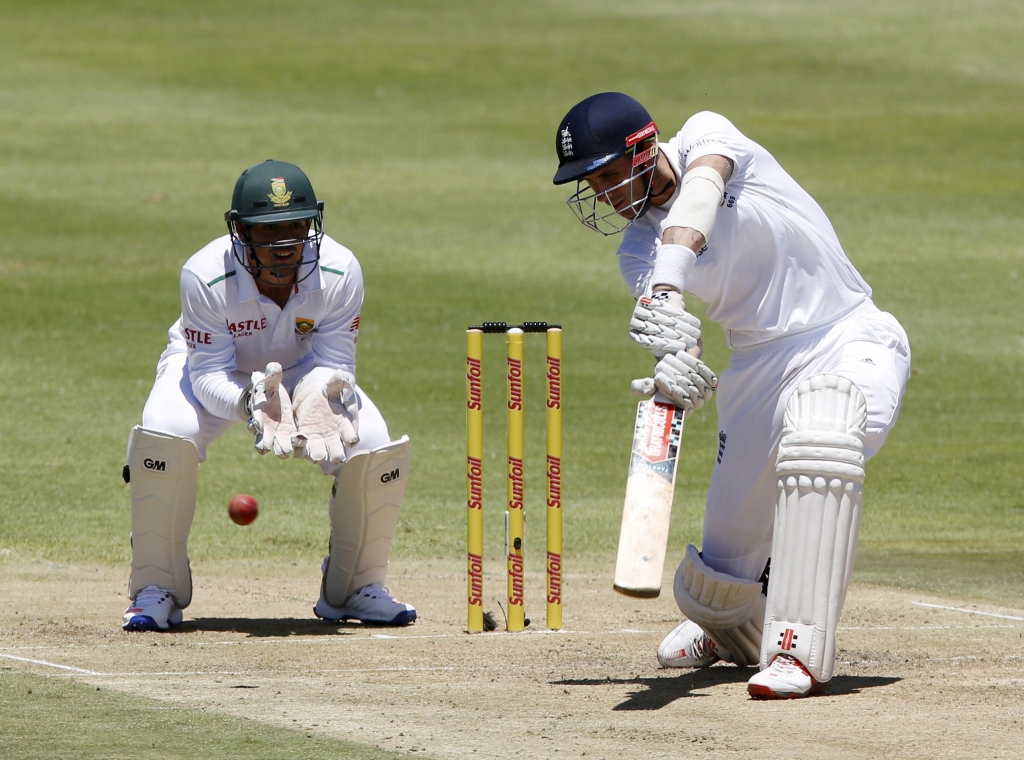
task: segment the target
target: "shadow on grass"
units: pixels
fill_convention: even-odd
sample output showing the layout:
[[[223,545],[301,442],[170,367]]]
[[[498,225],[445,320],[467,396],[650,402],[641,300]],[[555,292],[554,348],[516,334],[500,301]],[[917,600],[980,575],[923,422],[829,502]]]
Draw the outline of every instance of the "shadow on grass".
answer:
[[[279,637],[336,635],[366,628],[358,623],[331,623],[316,619],[302,618],[229,618],[203,617],[194,619],[188,619],[172,630],[180,633],[203,632],[229,632],[246,634],[252,637]]]
[[[613,707],[614,711],[647,710],[660,710],[678,699],[689,697],[702,697],[710,695],[693,693],[694,691],[724,684],[736,684],[740,689],[758,669],[724,666],[685,672],[675,677],[656,677],[621,679],[568,679],[550,682],[554,685],[575,686],[631,685],[642,687],[630,693],[625,701]],[[890,685],[903,679],[895,677],[840,676],[832,679],[825,691],[815,696],[840,696],[860,693],[861,689]]]

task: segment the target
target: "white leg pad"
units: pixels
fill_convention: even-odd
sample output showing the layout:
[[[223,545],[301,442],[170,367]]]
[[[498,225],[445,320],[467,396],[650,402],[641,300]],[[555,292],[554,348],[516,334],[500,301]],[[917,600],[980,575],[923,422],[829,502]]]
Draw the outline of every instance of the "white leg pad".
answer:
[[[358,451],[345,462],[337,476],[330,505],[331,536],[329,557],[323,579],[323,590],[326,601],[334,607],[343,607],[348,597],[358,589],[370,583],[384,583],[389,554],[408,477],[409,466],[408,437],[404,436],[399,440],[372,450]]]
[[[760,668],[765,669],[777,654],[788,654],[799,660],[819,682],[829,681],[833,674],[838,623],[853,570],[859,526],[864,476],[863,440],[866,432],[867,409],[864,395],[850,380],[836,375],[816,375],[801,383],[788,402],[777,464],[778,497],[771,558],[771,571]]]
[[[746,580],[713,570],[704,563],[696,547],[689,545],[684,559],[677,570],[674,582],[674,593],[677,604],[686,617],[701,627],[716,644],[722,659],[742,665],[753,665],[759,661],[765,608],[765,599],[760,582]]]
[[[192,585],[187,549],[187,542],[196,506],[199,457],[196,445],[189,439],[137,426],[130,433],[128,447],[132,534],[132,565],[128,594],[132,600],[146,586],[154,585],[170,593],[178,608],[186,608],[191,601]]]

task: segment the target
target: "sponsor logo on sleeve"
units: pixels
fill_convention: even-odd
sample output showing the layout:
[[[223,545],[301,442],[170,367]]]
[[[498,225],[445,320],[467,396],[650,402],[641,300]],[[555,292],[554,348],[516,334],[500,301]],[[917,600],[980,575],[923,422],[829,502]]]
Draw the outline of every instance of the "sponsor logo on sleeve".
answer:
[[[271,192],[268,197],[275,207],[284,207],[289,205],[292,197],[293,193],[287,189],[286,183],[284,178],[271,178]]]
[[[349,328],[349,332],[358,332],[359,327],[360,323],[360,317],[358,314],[351,323]]]
[[[699,147],[710,144],[723,144],[727,143],[724,139],[711,137],[706,137],[697,140],[689,145],[685,150],[685,154],[687,155]]]
[[[200,345],[212,345],[212,336],[210,332],[205,332],[183,327],[182,331],[188,348],[195,349]]]

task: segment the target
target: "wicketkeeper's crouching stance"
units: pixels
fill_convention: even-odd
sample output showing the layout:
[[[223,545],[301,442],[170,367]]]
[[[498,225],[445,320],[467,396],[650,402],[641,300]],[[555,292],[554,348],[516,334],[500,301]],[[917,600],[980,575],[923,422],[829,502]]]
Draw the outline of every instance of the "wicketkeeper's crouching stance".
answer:
[[[235,423],[247,423],[259,452],[309,459],[335,479],[329,504],[330,540],[315,615],[329,621],[356,620],[371,624],[406,625],[416,620],[416,609],[393,598],[384,586],[388,557],[409,472],[408,437],[393,442],[380,412],[355,381],[356,340],[363,297],[362,273],[353,253],[322,233],[323,207],[304,172],[292,164],[270,160],[247,169],[237,181],[227,217],[229,234],[213,241],[189,259],[181,274],[182,318],[169,329],[169,343],[158,364],[157,377],[143,413],[143,422],[129,434],[127,477],[131,485],[132,567],[123,626],[125,630],[165,630],[182,622],[182,612],[191,602],[193,588],[186,546],[196,504],[198,471],[208,445]]]
[[[617,253],[622,277],[638,302],[631,320],[631,337],[658,358],[653,377],[633,383],[636,390],[659,393],[690,414],[717,392],[719,436],[715,468],[707,498],[702,550],[689,546],[675,576],[674,596],[687,619],[663,640],[657,656],[665,667],[703,667],[722,660],[761,668],[747,683],[752,697],[783,698],[810,695],[834,675],[836,630],[854,564],[866,460],[878,451],[895,423],[911,366],[907,336],[895,318],[874,306],[870,288],[849,261],[824,211],[765,150],[718,113],[695,113],[668,143],[658,143],[656,125],[642,104],[622,93],[600,93],[573,106],[559,126],[555,141],[559,164],[554,183],[577,183],[568,203],[583,224],[606,235],[625,232]],[[723,326],[732,355],[720,379],[700,360],[700,322],[685,310],[684,290],[707,303],[706,316]]]

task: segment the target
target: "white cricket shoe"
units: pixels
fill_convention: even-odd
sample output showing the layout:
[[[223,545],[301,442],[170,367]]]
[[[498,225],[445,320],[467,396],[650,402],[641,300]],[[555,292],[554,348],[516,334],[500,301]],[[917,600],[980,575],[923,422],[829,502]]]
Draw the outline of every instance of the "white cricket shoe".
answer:
[[[327,602],[322,585],[320,597],[313,611],[317,617],[329,622],[341,622],[355,619],[365,624],[392,626],[405,626],[415,622],[417,615],[415,608],[394,598],[382,583],[373,583],[364,586],[348,597],[342,608],[334,607]]]
[[[660,644],[657,654],[659,662],[665,668],[697,668],[709,666],[721,659],[714,642],[697,624],[687,620],[671,631]]]
[[[149,586],[138,593],[134,601],[128,606],[123,615],[123,630],[130,631],[166,631],[172,626],[181,625],[183,618],[182,611],[176,607],[170,593],[156,586]]]
[[[800,661],[790,655],[778,654],[768,667],[751,677],[748,682],[748,692],[751,697],[763,699],[783,699],[804,697],[824,690],[826,684],[817,681]]]

